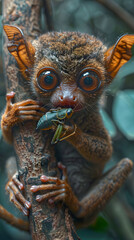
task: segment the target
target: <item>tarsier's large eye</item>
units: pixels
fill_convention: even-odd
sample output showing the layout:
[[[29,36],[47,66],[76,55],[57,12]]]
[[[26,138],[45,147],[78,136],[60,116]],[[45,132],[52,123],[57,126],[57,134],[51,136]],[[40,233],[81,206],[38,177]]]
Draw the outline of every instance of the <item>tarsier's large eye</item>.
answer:
[[[83,90],[87,92],[93,92],[95,91],[100,87],[101,83],[100,76],[96,69],[90,68],[87,68],[83,69],[80,73],[78,77],[78,82],[77,82],[79,87]]]
[[[36,80],[37,80],[37,83],[40,89],[44,91],[51,91],[55,89],[59,84],[59,80],[58,75],[55,69],[50,67],[48,67],[44,68],[46,67],[43,68],[38,72]]]

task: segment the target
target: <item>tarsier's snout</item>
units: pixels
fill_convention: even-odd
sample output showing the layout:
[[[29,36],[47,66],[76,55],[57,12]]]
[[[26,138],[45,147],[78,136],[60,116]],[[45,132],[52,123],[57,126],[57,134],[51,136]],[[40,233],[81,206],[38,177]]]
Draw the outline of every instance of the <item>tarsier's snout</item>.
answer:
[[[82,104],[80,104],[80,102],[78,100],[77,96],[73,95],[68,96],[64,97],[62,95],[60,96],[59,97],[59,101],[57,101],[56,105],[58,105],[58,107],[71,108],[75,111],[76,109],[77,111],[82,109]]]
[[[59,107],[64,108],[72,108],[74,112],[75,111],[79,111],[83,109],[83,97],[78,93],[76,92],[78,91],[71,91],[67,90],[63,91],[59,90],[61,91],[57,91],[57,93],[54,93],[52,97],[52,103],[54,107],[55,108]]]

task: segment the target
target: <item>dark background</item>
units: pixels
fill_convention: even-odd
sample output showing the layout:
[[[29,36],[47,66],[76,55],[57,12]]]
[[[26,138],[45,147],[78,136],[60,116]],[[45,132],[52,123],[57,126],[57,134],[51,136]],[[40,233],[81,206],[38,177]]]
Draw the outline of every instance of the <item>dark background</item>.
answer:
[[[116,3],[115,9],[116,13],[112,10],[94,0],[52,0],[53,6],[54,22],[56,31],[78,31],[88,33],[97,37],[103,41],[108,47],[114,44],[120,36],[126,33],[133,34],[134,32],[134,20],[133,16],[134,10],[134,0],[122,0],[106,1]],[[112,137],[114,150],[112,158],[105,168],[109,168],[118,162],[121,158],[128,157],[134,160],[134,55],[131,60],[121,69],[113,83],[106,92],[101,104],[102,108],[101,112],[105,125],[108,129]],[[88,228],[77,231],[82,240],[133,240],[134,238],[134,173],[132,172],[124,185],[99,216],[95,222]],[[17,216],[22,216],[9,202],[7,194],[5,192],[5,185],[7,181],[7,176],[5,170],[5,165],[8,158],[14,154],[12,147],[5,143],[1,135],[1,128],[0,131],[0,202],[4,207]],[[0,116],[3,112],[5,107],[5,95],[6,93],[3,75],[2,62],[2,1],[0,1]],[[28,236],[5,223],[4,221],[0,220],[0,240],[13,239],[30,239]],[[45,31],[47,31],[45,19],[42,16],[42,25]],[[128,24],[128,20],[132,16],[131,22],[133,27]],[[126,13],[131,15],[123,19]],[[118,17],[120,13],[122,17]],[[122,8],[125,12],[122,13]]]

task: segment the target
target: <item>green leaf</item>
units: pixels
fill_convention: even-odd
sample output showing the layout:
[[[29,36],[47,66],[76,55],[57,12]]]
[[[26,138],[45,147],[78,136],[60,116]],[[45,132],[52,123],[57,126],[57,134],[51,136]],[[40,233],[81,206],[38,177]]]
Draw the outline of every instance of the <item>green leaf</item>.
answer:
[[[109,225],[107,221],[101,216],[98,216],[98,217],[95,222],[95,224],[93,224],[89,227],[92,229],[98,232],[107,232],[109,227]]]
[[[109,116],[105,110],[101,109],[100,108],[100,113],[102,117],[102,119],[106,128],[108,131],[111,137],[115,137],[117,132],[116,129],[116,128],[112,120]]]
[[[117,125],[120,130],[125,136],[128,140],[134,140],[134,90],[126,90],[124,91],[120,91],[116,96],[113,105],[113,117]]]

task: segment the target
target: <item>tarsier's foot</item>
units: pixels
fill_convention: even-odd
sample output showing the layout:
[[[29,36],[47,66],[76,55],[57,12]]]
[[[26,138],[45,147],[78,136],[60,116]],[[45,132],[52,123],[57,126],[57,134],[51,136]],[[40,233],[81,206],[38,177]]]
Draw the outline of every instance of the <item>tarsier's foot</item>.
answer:
[[[15,93],[13,92],[11,92],[6,95],[7,104],[6,105],[6,109],[2,117],[1,125],[3,133],[4,138],[10,143],[12,142],[12,137],[11,130],[14,125],[27,120],[33,120],[38,121],[45,111],[45,109],[39,105],[39,103],[35,101],[30,99],[19,102],[13,104],[12,101],[13,97],[14,99]]]
[[[39,202],[41,202],[47,199],[50,204],[60,201],[64,202],[74,214],[78,211],[79,207],[79,203],[72,190],[70,186],[67,181],[67,176],[66,167],[60,163],[59,162],[58,167],[63,171],[63,175],[62,180],[57,178],[58,177],[51,177],[43,175],[42,175],[40,179],[41,179],[42,183],[46,183],[47,184],[39,185],[33,185],[30,190],[34,193],[43,190],[50,190],[50,192],[42,195],[38,195],[36,196],[36,200]]]
[[[26,215],[28,216],[29,214],[29,210],[31,206],[30,202],[26,200],[23,196],[23,194],[19,191],[21,190],[25,189],[24,188],[23,184],[18,180],[18,173],[15,173],[11,180],[7,183],[6,188],[7,192],[8,192],[10,197],[10,201],[13,202],[16,207]]]

